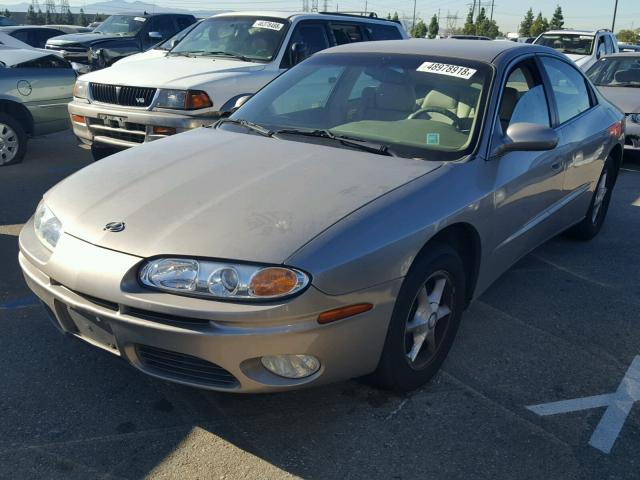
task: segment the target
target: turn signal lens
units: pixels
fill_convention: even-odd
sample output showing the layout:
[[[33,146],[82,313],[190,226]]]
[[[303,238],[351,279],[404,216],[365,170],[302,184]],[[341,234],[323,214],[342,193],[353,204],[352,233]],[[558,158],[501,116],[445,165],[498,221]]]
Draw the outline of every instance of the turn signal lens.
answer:
[[[195,110],[205,108],[212,107],[213,105],[207,93],[203,91],[189,90],[187,93],[186,102],[185,106],[186,110]]]
[[[286,295],[294,291],[298,286],[301,281],[298,276],[294,271],[288,269],[277,267],[269,267],[258,271],[252,277],[249,284],[249,290],[252,295],[258,297],[270,297]]]
[[[85,117],[80,115],[73,114],[71,117],[73,122],[85,124]]]
[[[170,127],[154,126],[153,129],[153,133],[159,135],[173,135],[176,133],[176,129],[174,127]]]
[[[339,308],[323,312],[318,316],[318,323],[322,324],[326,324],[362,313],[363,313],[372,309],[373,305],[369,303],[360,303],[362,304],[357,304]]]

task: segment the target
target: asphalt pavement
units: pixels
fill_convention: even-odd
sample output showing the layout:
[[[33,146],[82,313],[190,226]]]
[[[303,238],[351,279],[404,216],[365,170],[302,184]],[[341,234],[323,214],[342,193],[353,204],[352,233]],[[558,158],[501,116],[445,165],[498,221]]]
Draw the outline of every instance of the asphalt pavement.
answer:
[[[640,155],[629,156],[618,182],[605,226],[599,237],[585,244],[560,237],[543,245],[512,268],[466,312],[458,338],[441,372],[433,382],[408,395],[389,394],[352,381],[304,391],[265,395],[238,395],[214,393],[171,384],[142,375],[117,357],[57,333],[23,282],[17,263],[17,231],[33,212],[43,192],[60,180],[91,162],[89,152],[78,147],[69,132],[32,140],[24,164],[0,168],[0,479],[113,479],[117,478],[200,479],[271,478],[512,479],[637,479],[640,473],[640,404],[640,369],[631,364],[640,351]],[[579,401],[534,408],[530,406],[575,399]]]

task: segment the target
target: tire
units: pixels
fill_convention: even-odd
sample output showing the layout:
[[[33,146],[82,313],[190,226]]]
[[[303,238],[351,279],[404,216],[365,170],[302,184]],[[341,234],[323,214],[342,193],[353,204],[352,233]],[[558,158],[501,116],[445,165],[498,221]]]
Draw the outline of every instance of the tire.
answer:
[[[21,124],[14,118],[4,113],[0,113],[0,166],[5,166],[21,162],[26,152],[27,142],[27,136],[25,131]]]
[[[91,146],[91,151],[94,161],[99,161],[106,157],[116,153],[120,151],[119,149],[109,147],[105,147],[97,145],[94,142]]]
[[[583,241],[588,241],[595,237],[601,230],[607,215],[609,204],[616,181],[618,172],[614,160],[609,156],[606,161],[602,172],[597,184],[585,218],[579,223],[572,227],[567,231],[567,235],[572,238]]]
[[[456,335],[465,305],[466,291],[466,278],[463,262],[458,253],[451,247],[441,244],[434,244],[414,262],[402,285],[396,301],[380,361],[376,371],[365,379],[370,383],[381,388],[398,391],[408,391],[413,390],[426,383],[436,374],[449,351]],[[439,308],[433,308],[433,302],[444,279],[445,283],[440,298]],[[426,331],[434,334],[427,333],[424,342],[420,347],[419,336]],[[449,313],[436,320],[437,316],[445,313],[444,307],[449,308]],[[436,325],[431,329],[433,319]],[[422,327],[416,328],[422,321]]]

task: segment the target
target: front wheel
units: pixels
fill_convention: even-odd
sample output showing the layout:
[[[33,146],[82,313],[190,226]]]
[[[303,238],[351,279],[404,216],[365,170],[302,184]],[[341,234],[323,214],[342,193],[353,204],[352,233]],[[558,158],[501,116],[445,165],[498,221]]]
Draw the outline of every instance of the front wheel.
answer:
[[[592,239],[600,232],[605,220],[616,179],[618,173],[613,159],[609,156],[606,161],[602,172],[600,176],[587,213],[583,220],[567,231],[568,235],[573,238],[586,241]]]
[[[458,253],[452,248],[446,245],[433,245],[428,251],[417,259],[404,281],[395,304],[382,355],[377,370],[368,378],[372,383],[382,388],[400,391],[410,391],[428,382],[437,372],[449,351],[457,332],[465,304],[466,280],[463,263]]]
[[[27,136],[21,124],[14,118],[4,113],[0,113],[0,166],[4,166],[19,163],[23,158],[26,152]]]

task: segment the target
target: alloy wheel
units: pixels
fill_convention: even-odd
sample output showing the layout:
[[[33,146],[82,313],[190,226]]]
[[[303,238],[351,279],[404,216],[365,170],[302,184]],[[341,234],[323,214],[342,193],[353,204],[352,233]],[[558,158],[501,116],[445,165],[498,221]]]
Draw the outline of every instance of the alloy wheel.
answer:
[[[0,165],[10,163],[15,158],[18,153],[19,147],[19,143],[18,136],[14,130],[8,125],[0,122]]]

